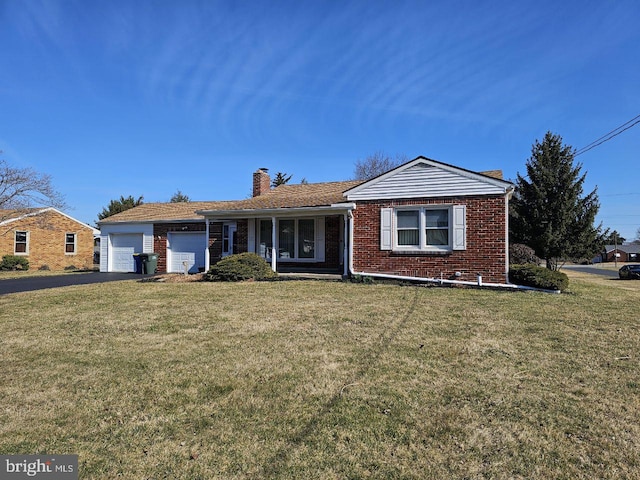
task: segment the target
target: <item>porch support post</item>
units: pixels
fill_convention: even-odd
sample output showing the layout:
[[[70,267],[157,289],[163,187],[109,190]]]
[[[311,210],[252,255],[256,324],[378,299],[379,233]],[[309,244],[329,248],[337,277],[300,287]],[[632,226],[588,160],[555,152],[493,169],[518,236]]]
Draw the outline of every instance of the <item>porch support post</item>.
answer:
[[[271,263],[271,267],[274,272],[278,271],[277,270],[277,258],[276,251],[277,253],[276,242],[277,236],[276,227],[277,223],[276,221],[276,217],[272,217],[272,242]]]
[[[348,243],[349,243],[348,215],[346,212],[343,216],[344,225],[343,232],[343,277],[348,277],[349,253],[349,248]]]
[[[206,231],[205,240],[205,273],[206,271],[207,273],[210,268],[210,258],[209,243],[210,227],[210,223],[209,218],[205,218]]]

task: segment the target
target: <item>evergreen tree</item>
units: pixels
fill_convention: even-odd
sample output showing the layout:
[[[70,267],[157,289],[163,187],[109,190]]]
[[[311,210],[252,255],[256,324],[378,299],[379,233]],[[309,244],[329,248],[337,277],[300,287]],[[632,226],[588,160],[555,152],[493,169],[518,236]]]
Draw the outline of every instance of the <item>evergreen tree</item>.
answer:
[[[126,198],[122,195],[119,200],[111,200],[107,208],[103,208],[102,212],[98,214],[98,220],[102,220],[108,217],[135,207],[143,203],[143,198],[141,195],[137,200],[131,195]]]
[[[177,190],[177,191],[171,198],[169,203],[173,203],[190,202],[190,198],[179,190]]]
[[[286,184],[291,180],[292,176],[293,175],[287,175],[286,173],[278,172],[277,172],[274,178],[271,183],[271,187],[273,188]]]
[[[583,197],[583,185],[587,174],[581,174],[582,164],[574,165],[574,151],[571,146],[563,145],[561,136],[547,132],[542,142],[536,141],[532,148],[532,153],[526,164],[526,176],[517,175],[517,189],[512,202],[511,235],[512,242],[525,244],[533,248],[537,256],[546,260],[547,268],[557,270],[558,260],[583,257],[590,258],[600,250],[603,238],[601,225],[594,226],[595,217],[599,209],[597,188]]]
[[[613,244],[619,245],[623,244],[626,240],[626,238],[622,237],[617,231],[617,230],[612,231],[614,232],[605,232],[605,236],[602,242],[606,245],[615,245]]]

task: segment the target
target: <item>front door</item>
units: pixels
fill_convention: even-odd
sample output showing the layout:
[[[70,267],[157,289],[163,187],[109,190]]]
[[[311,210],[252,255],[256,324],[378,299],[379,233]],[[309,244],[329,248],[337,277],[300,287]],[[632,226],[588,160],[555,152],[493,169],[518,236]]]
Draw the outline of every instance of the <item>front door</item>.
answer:
[[[227,257],[225,256],[231,255],[237,252],[237,227],[236,222],[223,222],[222,249],[222,257]]]

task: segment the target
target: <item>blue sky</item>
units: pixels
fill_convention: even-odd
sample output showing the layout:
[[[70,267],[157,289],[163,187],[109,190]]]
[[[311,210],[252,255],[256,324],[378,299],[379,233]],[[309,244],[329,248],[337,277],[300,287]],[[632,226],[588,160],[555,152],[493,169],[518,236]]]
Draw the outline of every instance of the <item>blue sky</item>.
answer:
[[[412,158],[421,155],[472,170],[502,169],[507,179],[523,173],[533,143],[549,130],[562,136],[565,143],[579,149],[640,114],[640,2],[634,1],[355,1],[184,1],[0,0],[0,149],[8,163],[52,175],[54,185],[66,198],[69,214],[91,225],[109,201],[122,195],[144,196],[145,202],[166,201],[179,189],[193,200],[244,199],[251,191],[251,173],[260,167],[293,174],[292,183],[346,180],[353,176],[354,162],[378,151]],[[602,208],[598,220],[632,240],[640,225],[640,125],[636,126],[577,158],[587,173],[588,192],[597,185]]]

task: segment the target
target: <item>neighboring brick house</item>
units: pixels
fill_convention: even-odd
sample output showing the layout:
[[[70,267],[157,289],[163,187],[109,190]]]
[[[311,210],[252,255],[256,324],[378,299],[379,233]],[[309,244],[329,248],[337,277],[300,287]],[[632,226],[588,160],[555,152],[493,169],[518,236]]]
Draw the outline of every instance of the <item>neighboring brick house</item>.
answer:
[[[286,185],[271,189],[269,174],[261,168],[253,174],[253,197],[245,200],[222,202],[193,202],[181,204],[144,204],[101,221],[101,271],[133,271],[132,252],[159,253],[158,271],[182,271],[184,261],[191,271],[203,270],[226,255],[249,251],[261,255],[278,271],[322,271],[349,274],[383,274],[418,277],[472,280],[481,274],[486,282],[507,283],[508,259],[508,203],[514,188],[512,184],[501,179],[501,173],[496,171],[481,173],[473,172],[422,157],[418,157],[372,180]]]
[[[48,268],[52,270],[61,270],[72,267],[86,269],[93,267],[94,249],[94,237],[100,234],[98,230],[87,225],[52,207],[16,210],[0,210],[0,256],[9,255],[25,256],[29,261],[29,269]]]
[[[623,244],[621,245],[606,245],[603,252],[597,260],[605,262],[612,262],[616,261],[621,262],[640,262],[640,244]]]

